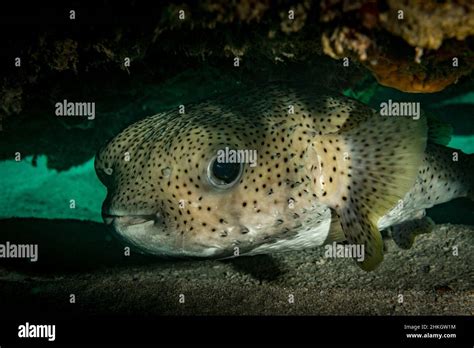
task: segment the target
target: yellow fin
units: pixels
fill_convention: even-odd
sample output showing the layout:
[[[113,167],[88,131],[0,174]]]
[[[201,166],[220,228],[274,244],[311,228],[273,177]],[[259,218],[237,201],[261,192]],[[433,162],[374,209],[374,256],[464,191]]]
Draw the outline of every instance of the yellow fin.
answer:
[[[335,210],[340,218],[343,231],[349,243],[365,245],[366,259],[358,264],[365,270],[373,270],[383,260],[383,242],[377,226],[378,220],[401,200],[413,186],[422,162],[427,136],[426,119],[422,118],[415,120],[405,117],[385,117],[373,112],[363,118],[356,108],[354,117],[345,122],[349,127],[343,127],[339,132],[315,137],[313,144],[317,159],[317,164],[314,169],[315,190],[319,200]]]
[[[327,237],[325,243],[340,242],[345,241],[346,239],[344,232],[342,228],[340,220],[336,212],[331,209],[331,220],[330,229]]]

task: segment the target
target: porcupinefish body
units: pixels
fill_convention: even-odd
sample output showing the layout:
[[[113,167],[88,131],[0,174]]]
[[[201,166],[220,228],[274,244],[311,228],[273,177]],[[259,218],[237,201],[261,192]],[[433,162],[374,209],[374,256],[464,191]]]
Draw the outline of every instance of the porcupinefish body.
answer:
[[[187,106],[185,115],[174,110],[151,116],[131,125],[105,145],[97,154],[95,165],[98,176],[109,191],[103,205],[104,220],[114,228],[118,235],[141,252],[163,256],[219,258],[303,249],[322,245],[329,240],[346,240],[350,243],[364,245],[365,257],[357,263],[365,270],[374,269],[383,259],[383,245],[380,230],[422,218],[425,209],[457,197],[472,195],[470,180],[471,158],[459,152],[459,159],[453,162],[453,150],[429,141],[426,118],[387,117],[352,99],[316,89],[275,85],[236,95],[226,96]]]

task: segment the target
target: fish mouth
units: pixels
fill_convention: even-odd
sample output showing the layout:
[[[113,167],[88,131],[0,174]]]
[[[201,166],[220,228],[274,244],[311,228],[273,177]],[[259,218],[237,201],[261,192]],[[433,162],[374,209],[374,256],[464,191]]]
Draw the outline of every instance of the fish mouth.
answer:
[[[102,213],[102,217],[106,225],[112,225],[131,226],[144,224],[152,221],[155,223],[159,222],[160,220],[159,214],[139,214],[121,215],[117,215],[106,213]]]

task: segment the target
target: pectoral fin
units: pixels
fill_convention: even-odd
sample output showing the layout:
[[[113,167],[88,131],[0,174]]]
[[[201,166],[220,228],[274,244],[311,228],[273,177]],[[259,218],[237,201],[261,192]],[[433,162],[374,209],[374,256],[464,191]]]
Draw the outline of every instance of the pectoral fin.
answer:
[[[346,240],[346,238],[343,230],[341,224],[340,220],[336,212],[332,209],[331,210],[331,220],[330,229],[327,237],[325,243],[341,242]]]
[[[316,194],[321,203],[326,204],[337,212],[344,233],[349,243],[364,245],[366,259],[358,264],[365,270],[373,270],[383,260],[383,242],[377,226],[378,220],[401,200],[414,184],[426,144],[427,131],[425,118],[416,120],[400,117],[383,117],[375,113],[369,117],[353,118],[360,123],[352,122],[348,128],[335,133],[318,136],[313,144],[317,158],[317,166],[314,173]]]

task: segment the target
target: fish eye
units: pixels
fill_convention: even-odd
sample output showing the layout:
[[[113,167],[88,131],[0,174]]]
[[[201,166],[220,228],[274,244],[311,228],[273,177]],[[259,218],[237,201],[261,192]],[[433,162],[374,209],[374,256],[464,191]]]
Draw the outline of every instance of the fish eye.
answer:
[[[213,186],[219,188],[224,188],[224,189],[232,187],[240,178],[243,172],[243,164],[239,163],[219,162],[216,157],[210,161],[207,172],[208,179]]]

